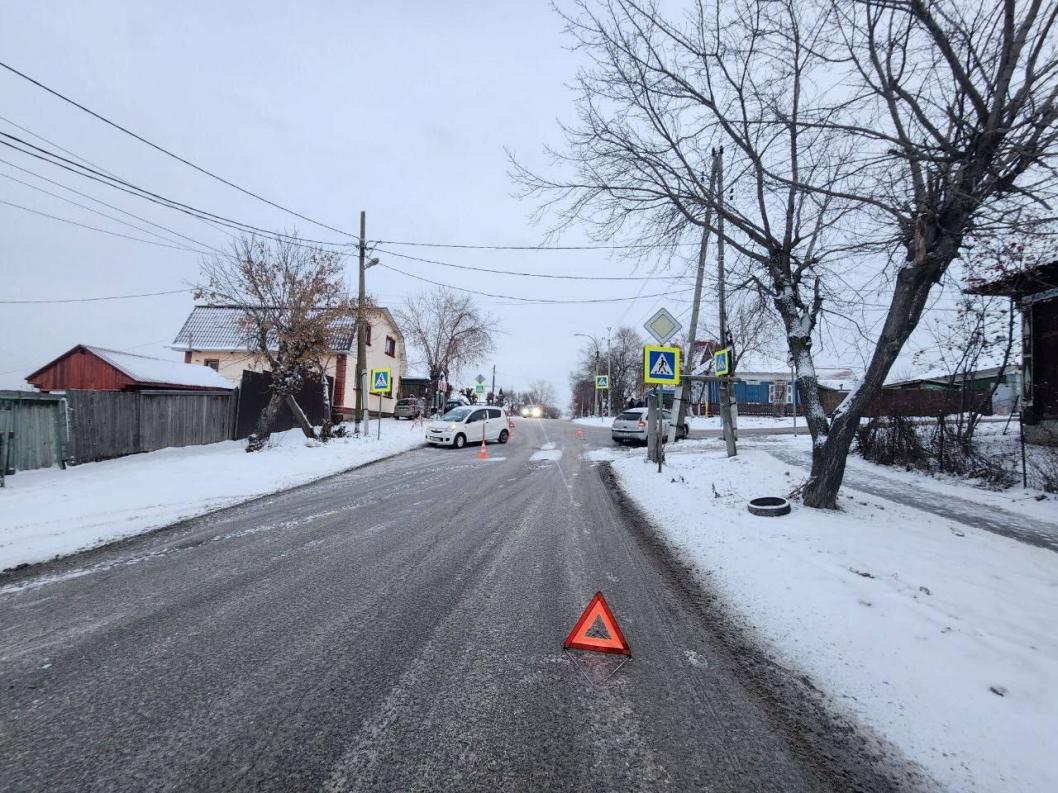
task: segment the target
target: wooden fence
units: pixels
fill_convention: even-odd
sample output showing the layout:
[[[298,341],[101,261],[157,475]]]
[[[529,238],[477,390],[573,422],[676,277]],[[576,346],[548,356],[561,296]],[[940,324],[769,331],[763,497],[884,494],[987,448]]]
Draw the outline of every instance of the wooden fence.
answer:
[[[0,430],[12,432],[12,467],[21,470],[102,460],[164,448],[213,443],[234,438],[237,392],[146,391],[134,392],[71,390],[61,394],[38,394],[0,391]]]
[[[28,470],[63,464],[69,455],[65,400],[57,395],[15,391],[0,391],[0,466],[7,464],[13,470]]]

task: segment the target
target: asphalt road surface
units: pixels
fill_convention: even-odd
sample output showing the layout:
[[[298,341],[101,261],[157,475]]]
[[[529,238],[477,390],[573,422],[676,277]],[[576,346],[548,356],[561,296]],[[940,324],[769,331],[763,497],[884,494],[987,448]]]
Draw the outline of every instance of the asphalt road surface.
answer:
[[[478,450],[424,449],[67,560],[0,576],[0,791],[246,790],[299,791],[551,791],[864,791],[910,789],[917,778],[874,741],[824,714],[810,688],[745,645],[708,593],[699,589],[609,485],[606,466],[582,460],[581,452],[597,440],[578,441],[567,422],[521,421],[512,444],[489,446],[490,461],[478,461]],[[603,590],[632,648],[633,659],[562,651],[561,642],[595,591]]]

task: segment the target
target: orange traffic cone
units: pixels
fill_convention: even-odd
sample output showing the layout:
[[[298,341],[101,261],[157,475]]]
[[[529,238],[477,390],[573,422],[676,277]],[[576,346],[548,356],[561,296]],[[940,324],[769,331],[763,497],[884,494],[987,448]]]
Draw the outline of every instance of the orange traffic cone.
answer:
[[[583,437],[583,433],[581,429],[577,429],[576,432],[576,438],[578,439],[582,439]]]
[[[478,457],[483,460],[488,459],[488,455],[485,441],[483,439],[481,444],[479,453]]]

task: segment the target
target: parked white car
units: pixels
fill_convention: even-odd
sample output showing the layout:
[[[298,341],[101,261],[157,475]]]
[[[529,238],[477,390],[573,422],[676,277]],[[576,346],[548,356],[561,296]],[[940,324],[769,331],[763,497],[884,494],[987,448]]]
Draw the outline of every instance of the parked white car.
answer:
[[[647,427],[648,407],[625,410],[614,419],[611,428],[612,439],[619,444],[630,442],[647,443]],[[662,425],[663,437],[667,441],[672,416],[670,410],[662,410]],[[686,424],[678,431],[677,440],[687,439],[689,431]]]
[[[509,437],[508,421],[500,407],[462,406],[449,411],[442,418],[433,420],[426,428],[425,439],[429,445],[448,445],[457,448],[462,448],[468,444],[480,443],[484,434],[486,442],[506,443]]]

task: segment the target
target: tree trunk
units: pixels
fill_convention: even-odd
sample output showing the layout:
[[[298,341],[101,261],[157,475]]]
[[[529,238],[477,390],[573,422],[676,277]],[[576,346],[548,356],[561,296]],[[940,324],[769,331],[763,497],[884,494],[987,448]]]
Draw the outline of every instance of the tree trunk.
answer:
[[[247,451],[256,451],[263,447],[269,436],[284,397],[280,393],[273,391],[268,402],[258,418],[254,431],[249,440]]]
[[[306,438],[316,439],[315,431],[305,414],[292,394],[286,394],[285,400],[296,422],[303,432]]]
[[[332,437],[332,408],[330,391],[326,375],[325,373],[321,373],[321,383],[323,406],[323,415],[320,439],[326,441]]]

